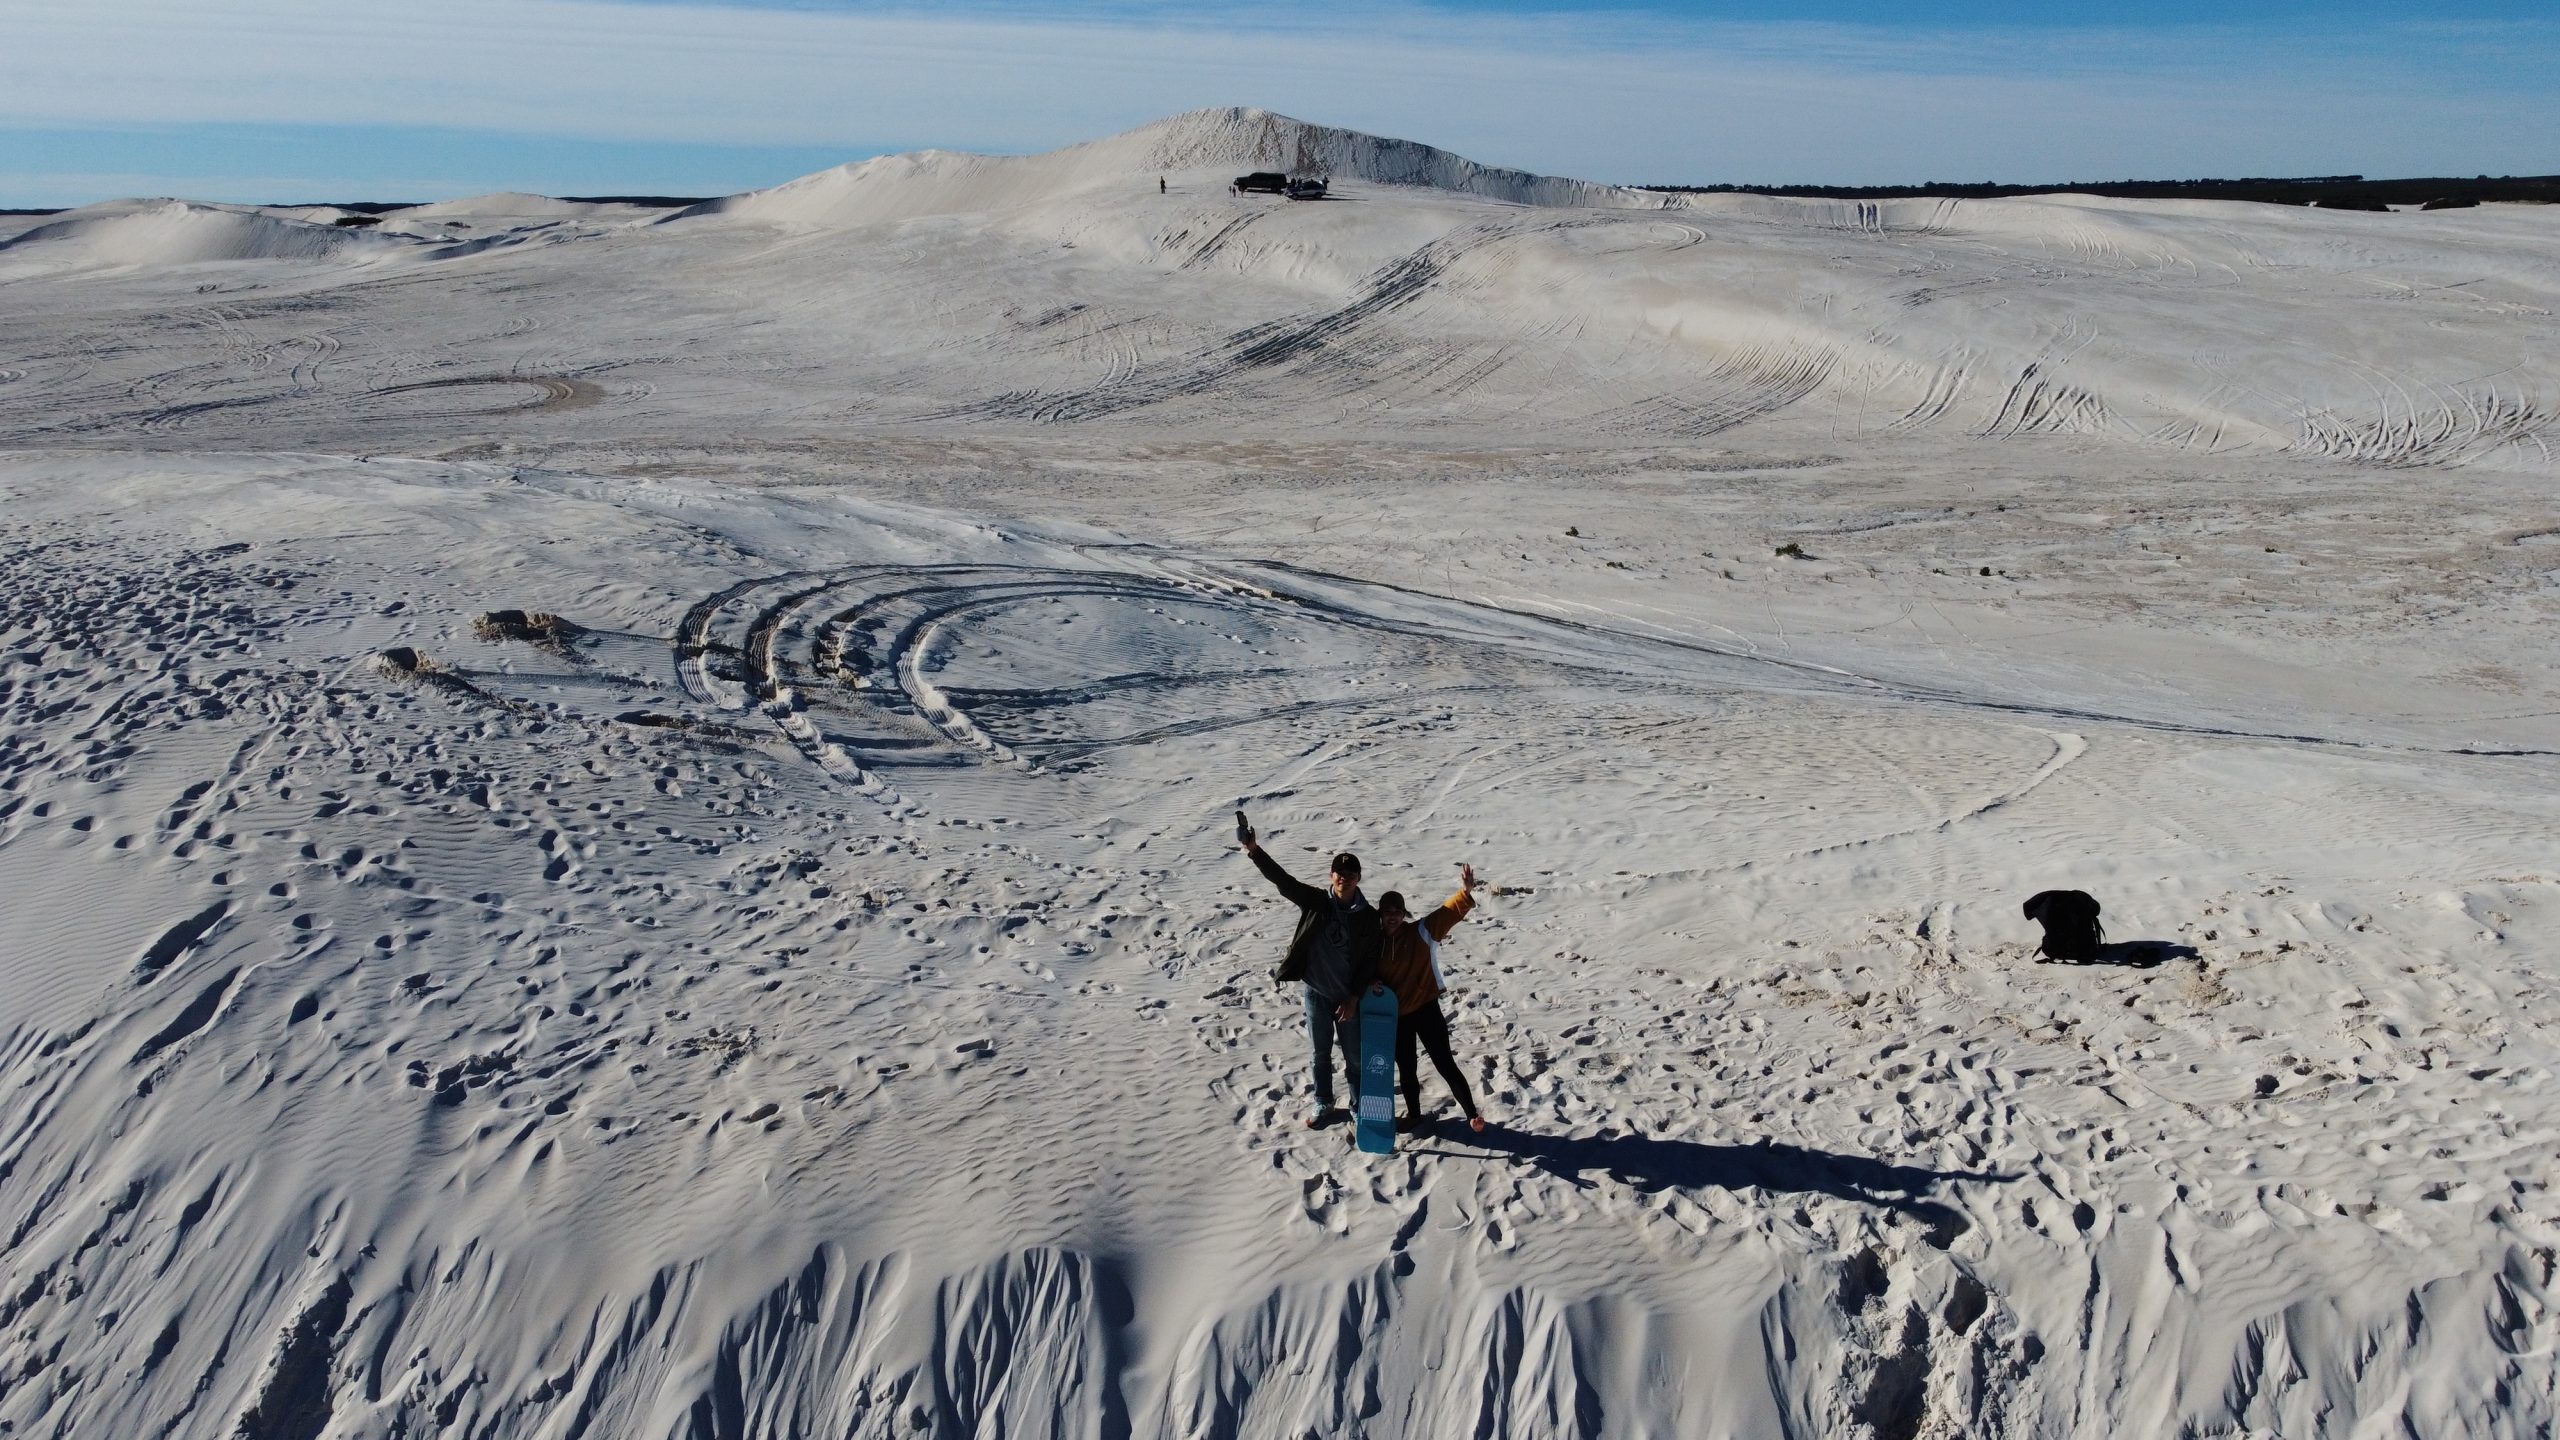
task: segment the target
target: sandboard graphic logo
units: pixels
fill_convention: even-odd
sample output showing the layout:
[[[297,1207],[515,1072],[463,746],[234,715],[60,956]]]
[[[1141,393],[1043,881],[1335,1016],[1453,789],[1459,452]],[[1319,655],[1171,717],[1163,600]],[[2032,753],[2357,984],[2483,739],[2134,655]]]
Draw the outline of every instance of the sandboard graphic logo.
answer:
[[[1392,1120],[1394,1098],[1390,1083],[1392,1078],[1390,1061],[1374,1056],[1367,1059],[1359,1109],[1360,1117],[1370,1120]]]

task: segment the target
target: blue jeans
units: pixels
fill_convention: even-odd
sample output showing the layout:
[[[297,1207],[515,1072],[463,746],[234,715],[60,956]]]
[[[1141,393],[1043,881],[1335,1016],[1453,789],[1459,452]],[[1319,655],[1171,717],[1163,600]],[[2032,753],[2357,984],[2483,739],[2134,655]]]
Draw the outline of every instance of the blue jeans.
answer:
[[[1321,1108],[1335,1108],[1334,1053],[1337,1046],[1356,1098],[1361,1071],[1360,1050],[1360,1019],[1356,1006],[1348,1020],[1336,1020],[1337,1001],[1325,999],[1310,988],[1306,992],[1308,1028],[1312,1048],[1316,1102]]]

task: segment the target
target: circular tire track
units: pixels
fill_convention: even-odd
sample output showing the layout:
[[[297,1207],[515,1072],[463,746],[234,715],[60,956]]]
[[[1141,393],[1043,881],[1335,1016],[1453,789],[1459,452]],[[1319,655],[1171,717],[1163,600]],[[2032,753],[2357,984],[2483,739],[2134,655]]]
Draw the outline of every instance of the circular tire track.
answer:
[[[776,732],[822,769],[866,793],[903,806],[888,775],[1002,764],[1035,773],[1250,725],[1297,726],[1329,714],[1348,727],[1364,712],[1445,710],[1454,700],[1508,714],[1578,690],[1611,710],[1737,690],[1965,710],[2017,720],[2117,724],[2148,730],[2366,748],[2359,742],[2331,737],[2263,734],[1942,691],[1666,637],[1631,635],[1556,616],[1439,600],[1390,586],[1363,586],[1381,603],[1373,611],[1345,591],[1353,582],[1271,564],[1269,574],[1304,574],[1313,584],[1271,592],[1181,576],[1066,565],[882,565],[780,573],[736,584],[694,605],[672,641],[684,690],[718,725]]]
[[[1517,692],[1559,678],[1527,673],[1543,663],[1477,654],[1462,676],[1435,662],[1436,631],[1214,583],[1114,570],[963,564],[785,572],[736,584],[694,605],[673,640],[682,687],[695,702],[735,719],[755,712],[821,767],[874,794],[884,769],[998,763],[1038,770],[1050,761],[1078,761],[1106,751],[1330,711],[1354,711],[1463,693]],[[999,642],[1045,673],[1019,686],[949,678],[945,658]],[[1315,645],[1302,663],[1271,663],[1282,643]],[[1027,622],[1024,608],[1057,603],[1077,608]],[[1056,639],[1022,638],[1027,624],[1036,626]],[[1091,706],[1121,723],[1096,721]]]
[[[583,408],[604,398],[604,388],[590,381],[558,375],[478,375],[434,379],[373,388],[348,403],[350,412],[361,418],[450,419],[521,412]]]

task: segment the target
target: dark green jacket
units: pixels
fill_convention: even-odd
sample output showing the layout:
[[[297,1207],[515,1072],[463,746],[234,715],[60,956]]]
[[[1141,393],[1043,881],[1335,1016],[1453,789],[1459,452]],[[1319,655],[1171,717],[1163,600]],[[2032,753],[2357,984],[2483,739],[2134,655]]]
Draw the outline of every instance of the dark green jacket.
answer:
[[[1287,952],[1273,976],[1276,983],[1304,982],[1321,997],[1338,1002],[1362,995],[1375,980],[1380,939],[1376,912],[1358,892],[1347,906],[1336,901],[1328,888],[1308,884],[1292,877],[1260,848],[1247,852],[1259,870],[1301,912]],[[1327,931],[1340,926],[1338,953]]]

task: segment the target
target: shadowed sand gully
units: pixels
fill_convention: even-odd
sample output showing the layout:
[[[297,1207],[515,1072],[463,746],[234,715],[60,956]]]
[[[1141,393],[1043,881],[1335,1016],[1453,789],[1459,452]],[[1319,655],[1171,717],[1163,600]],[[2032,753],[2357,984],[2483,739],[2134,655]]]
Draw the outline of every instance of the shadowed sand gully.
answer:
[[[1205,112],[1048,157],[894,156],[682,214],[495,195],[344,231],[271,211],[139,201],[0,230],[0,1429],[11,1435],[336,1436],[2542,1436],[2556,1423],[2560,957],[2560,515],[2551,498],[2560,236],[2540,210],[2347,215],[2189,202],[1691,202],[1518,173],[1253,112]],[[1493,1125],[1440,1121],[1381,1158],[1305,1124],[1313,1087],[1300,998],[1269,980],[1292,916],[1233,847],[1238,805],[1296,874],[1356,848],[1371,885],[1433,903],[1474,863],[1483,905],[1443,947],[1456,1052]],[[2019,901],[2051,887],[2099,894],[2112,944],[2089,966],[2037,965]],[[1229,174],[1307,156],[1336,179],[1325,203],[1226,194]]]

